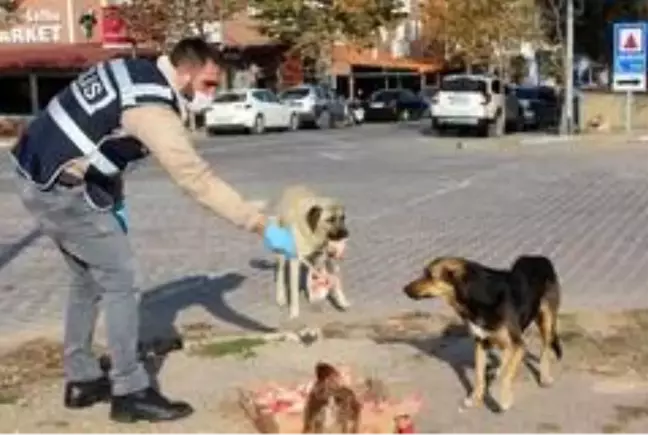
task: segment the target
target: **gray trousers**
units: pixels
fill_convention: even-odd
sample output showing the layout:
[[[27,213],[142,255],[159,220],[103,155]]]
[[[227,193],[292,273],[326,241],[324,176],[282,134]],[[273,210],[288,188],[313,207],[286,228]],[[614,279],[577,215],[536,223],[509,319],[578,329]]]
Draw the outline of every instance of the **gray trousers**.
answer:
[[[62,254],[71,274],[72,279],[65,319],[64,346],[64,370],[66,381],[71,382],[95,380],[103,375],[91,349],[100,301],[104,309],[108,346],[112,364],[111,378],[113,395],[123,395],[149,387],[150,380],[147,373],[137,357],[139,318],[137,292],[134,285],[133,254],[127,237],[112,214],[95,210],[85,200],[83,186],[68,188],[56,184],[51,191],[42,192],[30,182],[17,174],[19,192],[25,206],[37,219],[44,234],[52,239]]]

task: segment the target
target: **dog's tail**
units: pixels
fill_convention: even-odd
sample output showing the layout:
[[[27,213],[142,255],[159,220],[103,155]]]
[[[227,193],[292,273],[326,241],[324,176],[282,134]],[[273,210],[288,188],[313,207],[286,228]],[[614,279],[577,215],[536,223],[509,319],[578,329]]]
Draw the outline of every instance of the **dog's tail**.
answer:
[[[554,326],[554,330],[552,339],[551,343],[551,347],[555,354],[558,360],[562,360],[563,352],[561,342],[556,330],[556,327]]]

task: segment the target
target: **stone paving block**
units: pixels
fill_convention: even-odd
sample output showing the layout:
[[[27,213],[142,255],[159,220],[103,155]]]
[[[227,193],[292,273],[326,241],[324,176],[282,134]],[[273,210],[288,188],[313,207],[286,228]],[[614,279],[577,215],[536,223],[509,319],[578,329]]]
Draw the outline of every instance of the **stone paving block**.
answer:
[[[456,139],[422,138],[417,131],[386,126],[370,126],[326,132],[303,132],[256,137],[226,136],[209,139],[200,149],[216,170],[253,199],[273,199],[287,183],[304,182],[325,193],[338,196],[347,204],[352,238],[344,268],[347,291],[355,305],[351,313],[339,313],[328,307],[304,307],[304,319],[376,316],[407,309],[437,309],[439,302],[413,303],[402,296],[402,285],[422,268],[425,261],[437,255],[461,255],[504,268],[520,253],[548,254],[555,262],[564,286],[564,309],[592,308],[611,309],[648,306],[648,177],[647,150],[631,144],[611,148],[556,144],[502,149],[493,141],[481,141],[478,148],[454,149]],[[149,314],[165,321],[217,321],[228,327],[256,328],[275,327],[287,318],[273,303],[272,272],[258,266],[272,259],[255,236],[236,231],[183,196],[152,161],[128,177],[128,190],[132,224],[132,242],[140,268],[138,279]],[[17,243],[35,228],[14,193],[7,160],[0,161],[0,331],[12,331],[61,317],[69,277],[51,241],[39,237],[9,256]]]

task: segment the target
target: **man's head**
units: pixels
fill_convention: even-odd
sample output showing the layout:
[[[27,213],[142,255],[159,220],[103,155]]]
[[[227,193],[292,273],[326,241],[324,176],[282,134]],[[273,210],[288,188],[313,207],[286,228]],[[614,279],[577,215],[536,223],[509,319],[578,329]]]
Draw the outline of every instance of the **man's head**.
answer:
[[[175,70],[178,89],[188,100],[195,102],[204,100],[211,102],[218,86],[220,79],[220,69],[217,62],[217,52],[202,38],[193,37],[182,39],[174,46],[169,55],[169,59]]]

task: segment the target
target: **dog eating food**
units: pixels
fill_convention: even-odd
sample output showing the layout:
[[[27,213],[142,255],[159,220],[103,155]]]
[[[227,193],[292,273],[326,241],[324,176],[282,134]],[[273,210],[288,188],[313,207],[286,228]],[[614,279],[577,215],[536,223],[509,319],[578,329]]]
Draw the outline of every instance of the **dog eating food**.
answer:
[[[306,285],[306,292],[309,303],[329,298],[339,309],[347,309],[350,305],[344,293],[341,279],[339,262],[345,250],[345,245],[349,235],[345,219],[345,210],[342,204],[334,199],[320,196],[304,186],[296,185],[287,188],[283,193],[277,207],[277,214],[280,225],[291,228],[294,232],[298,258],[289,260],[282,255],[277,255],[276,277],[276,301],[281,307],[289,303],[290,317],[295,318],[299,316],[299,296],[302,268],[307,268]]]
[[[542,342],[540,361],[540,386],[549,386],[553,381],[550,371],[550,349],[559,360],[562,356],[562,348],[557,332],[557,316],[560,303],[560,286],[552,261],[542,256],[520,256],[509,270],[493,269],[463,258],[449,257],[436,258],[425,267],[421,276],[405,286],[404,291],[407,296],[416,300],[427,298],[440,297],[465,321],[475,341],[475,379],[472,393],[464,400],[463,407],[477,406],[483,404],[486,382],[486,351],[493,345],[502,351],[502,362],[498,370],[501,374],[501,388],[499,404],[502,411],[509,409],[513,403],[513,382],[525,353],[522,335],[531,322],[535,322],[540,331]]]
[[[362,406],[355,393],[344,381],[340,373],[330,364],[319,362],[315,369],[316,381],[307,398],[304,413],[304,422],[303,433],[358,433]],[[332,430],[333,426],[337,426],[337,430]]]

